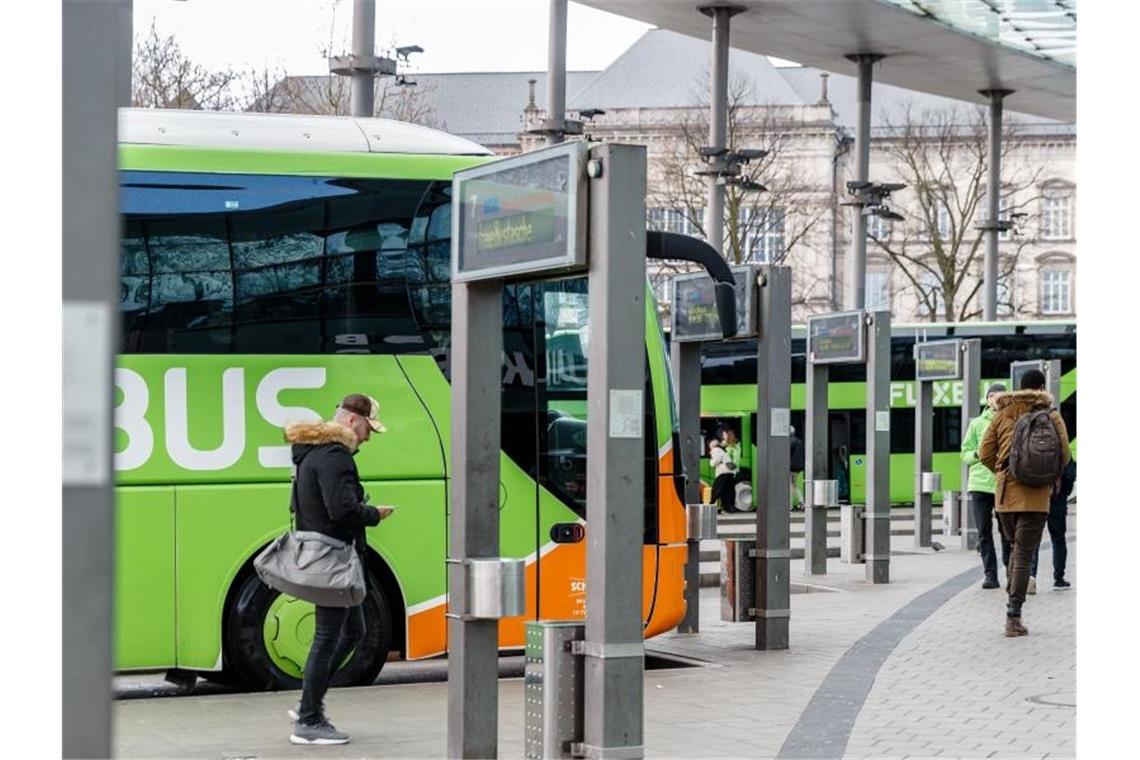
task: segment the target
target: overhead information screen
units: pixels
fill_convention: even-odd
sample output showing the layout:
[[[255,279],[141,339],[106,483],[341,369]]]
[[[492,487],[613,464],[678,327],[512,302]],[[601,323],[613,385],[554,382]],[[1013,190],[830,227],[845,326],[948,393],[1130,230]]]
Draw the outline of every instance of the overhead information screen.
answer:
[[[670,339],[685,342],[720,340],[723,336],[717,307],[715,282],[706,272],[675,276],[672,281],[671,331]],[[757,333],[755,294],[756,270],[750,266],[731,267],[735,281],[737,328],[735,339],[753,337]]]
[[[497,279],[532,273],[568,271],[585,267],[585,207],[584,168],[588,147],[582,142],[564,144],[457,172],[453,181],[452,252],[452,276],[454,281]]]
[[[808,341],[808,360],[814,364],[837,363],[857,363],[865,360],[865,343],[864,312],[860,310],[808,317],[807,323]]]
[[[916,343],[914,349],[914,354],[916,366],[916,380],[923,381],[961,379],[961,342],[957,340]]]

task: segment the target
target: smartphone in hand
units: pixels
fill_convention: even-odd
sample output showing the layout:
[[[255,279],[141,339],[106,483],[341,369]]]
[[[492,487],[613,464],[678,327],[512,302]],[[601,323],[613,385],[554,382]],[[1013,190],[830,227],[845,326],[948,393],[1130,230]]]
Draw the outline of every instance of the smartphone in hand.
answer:
[[[376,507],[380,513],[380,517],[381,521],[382,521],[392,515],[396,508],[395,506],[391,505],[385,505],[383,506],[378,506]]]

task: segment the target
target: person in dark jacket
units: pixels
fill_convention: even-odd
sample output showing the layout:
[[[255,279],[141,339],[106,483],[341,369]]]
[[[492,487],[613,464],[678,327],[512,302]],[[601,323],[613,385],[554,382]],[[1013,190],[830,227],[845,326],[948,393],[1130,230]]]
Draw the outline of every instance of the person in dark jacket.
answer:
[[[798,435],[794,427],[790,427],[790,505],[793,510],[803,509],[804,497],[798,486],[798,475],[804,471],[806,462],[805,457],[804,443]]]
[[[1067,560],[1067,548],[1066,539],[1068,500],[1074,487],[1076,476],[1076,459],[1071,459],[1053,488],[1047,522],[1047,526],[1053,550],[1052,560],[1053,568],[1053,589],[1064,590],[1071,587],[1071,583],[1064,578]],[[1035,578],[1037,573],[1040,545],[1034,555],[1031,567],[1031,577]]]
[[[291,508],[295,516],[295,530],[313,531],[353,544],[362,557],[365,550],[365,527],[376,525],[393,511],[391,507],[376,507],[368,504],[353,457],[374,432],[385,432],[378,418],[378,403],[362,393],[343,398],[332,421],[292,422],[285,426],[285,438],[291,444],[295,475]],[[290,739],[293,744],[347,744],[349,736],[336,730],[324,714],[323,700],[336,667],[364,639],[365,625],[362,605],[349,608],[316,606],[314,636],[304,669],[302,697],[298,709],[289,713],[294,722]]]

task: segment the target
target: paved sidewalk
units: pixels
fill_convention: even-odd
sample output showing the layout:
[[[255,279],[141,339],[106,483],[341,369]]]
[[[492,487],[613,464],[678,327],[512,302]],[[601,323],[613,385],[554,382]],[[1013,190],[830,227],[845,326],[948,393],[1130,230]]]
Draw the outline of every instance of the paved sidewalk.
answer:
[[[1068,557],[1074,591],[1051,592],[1048,581],[1024,609],[1030,637],[1006,640],[1002,635],[1004,592],[980,590],[981,571],[976,553],[957,550],[958,539],[935,538],[948,545],[947,551],[914,550],[911,537],[894,538],[890,585],[867,585],[863,566],[829,561],[827,576],[803,576],[803,561],[792,561],[792,580],[833,590],[792,595],[791,649],[778,652],[755,652],[753,624],[729,624],[719,620],[719,588],[701,590],[702,632],[696,635],[665,634],[647,643],[649,651],[702,662],[703,666],[646,672],[645,741],[647,757],[794,757],[793,728],[814,716],[813,697],[836,691],[837,679],[853,667],[857,672],[876,645],[881,657],[862,671],[864,703],[852,705],[853,722],[838,732],[844,741],[827,756],[856,758],[949,757],[1066,757],[1074,754],[1075,546]],[[115,703],[115,754],[128,757],[441,757],[446,751],[446,683],[333,689],[326,702],[337,725],[353,734],[353,743],[342,747],[296,747],[289,744],[286,709],[296,702],[297,692],[130,700]],[[520,757],[523,749],[522,679],[500,680],[500,757]],[[1042,551],[1042,569],[1049,568],[1049,553]]]

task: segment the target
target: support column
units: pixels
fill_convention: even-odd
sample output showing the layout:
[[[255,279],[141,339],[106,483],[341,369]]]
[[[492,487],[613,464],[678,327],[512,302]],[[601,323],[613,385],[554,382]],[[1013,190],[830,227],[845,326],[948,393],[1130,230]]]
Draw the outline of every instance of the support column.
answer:
[[[756,521],[756,610],[755,647],[759,650],[776,650],[789,648],[790,594],[790,440],[791,268],[783,266],[765,266],[760,268],[762,285],[758,288],[759,309],[757,349],[758,367],[757,387],[756,460],[758,493]]]
[[[730,18],[740,12],[740,7],[725,5],[715,5],[700,7],[701,13],[713,19],[710,83],[709,146],[718,149],[727,148],[728,80],[728,67]],[[714,249],[723,253],[724,228],[724,187],[717,176],[709,175],[708,201],[704,223],[707,240]],[[724,157],[715,157],[710,163],[711,168],[724,168]]]
[[[889,582],[890,553],[890,370],[891,364],[890,313],[886,311],[868,312],[870,323],[867,328],[866,403],[866,545],[865,564],[866,580],[876,584]]]
[[[675,452],[674,461],[684,475],[684,499],[686,505],[700,503],[699,461],[703,445],[700,435],[699,421],[700,409],[700,357],[701,343],[695,342],[673,341],[671,345],[671,366],[674,384],[677,389],[680,451]],[[678,633],[699,633],[700,549],[700,540],[689,539],[688,543],[688,553],[685,569],[685,590],[686,614],[677,627]]]
[[[549,5],[548,66],[546,88],[546,120],[543,126],[548,129],[545,140],[547,146],[563,142],[565,125],[566,40],[567,36],[567,0],[550,0]]]
[[[375,0],[354,0],[353,11],[353,47],[352,52],[354,60],[361,62],[371,60],[375,55]],[[374,71],[367,68],[354,68],[351,75],[351,114],[355,117],[372,117],[374,112]]]
[[[642,625],[642,564],[645,436],[653,433],[644,429],[645,347],[645,226],[646,154],[644,146],[605,144],[592,148],[589,158],[600,162],[601,176],[590,180],[589,205],[589,330],[587,394],[587,576],[584,693],[584,754],[588,757],[642,757],[644,752],[644,645]]]
[[[871,112],[871,98],[873,78],[872,65],[885,56],[877,54],[863,53],[844,56],[857,64],[857,115],[855,157],[855,181],[866,183],[869,179]],[[853,213],[851,255],[848,262],[846,292],[844,308],[850,310],[865,309],[866,250],[867,223],[862,206],[852,206]]]
[[[451,461],[467,465],[454,468],[450,484],[451,519],[449,532],[448,687],[447,757],[452,758],[497,757],[498,723],[498,620],[463,620],[452,615],[462,611],[467,592],[463,559],[499,557],[500,412],[501,397],[502,283],[495,281],[452,284],[452,420]]]
[[[983,320],[988,321],[996,321],[997,315],[998,250],[1000,196],[1001,186],[1001,154],[1003,99],[1013,91],[1003,89],[992,89],[979,91],[990,99],[989,134],[988,138],[989,158],[987,185],[987,199],[988,209],[987,236],[983,272]]]
[[[95,2],[64,0],[62,7],[63,95],[62,100],[62,225],[63,348],[62,423],[62,757],[109,757],[112,751],[111,709],[113,633],[112,628],[115,519],[113,484],[113,364],[118,332],[119,202],[117,155],[117,105],[130,105],[131,1]]]
[[[982,393],[980,373],[981,339],[970,339],[963,342],[962,373],[962,385],[961,429],[963,436],[972,419],[981,412]],[[968,477],[969,465],[962,465],[960,472],[960,487],[963,518],[961,522],[961,528],[963,548],[973,550],[977,548],[978,536],[978,525],[972,510],[972,503],[968,496]]]
[[[814,364],[806,362],[807,376],[805,426],[805,515],[804,544],[805,574],[826,574],[827,526],[827,505],[816,505],[814,493],[814,481],[829,479],[830,473],[828,408],[828,379],[829,369],[826,364]]]
[[[931,534],[932,496],[923,489],[923,473],[932,471],[933,417],[933,386],[931,382],[916,380],[915,432],[914,493],[914,545],[919,548],[931,546],[932,538]]]

